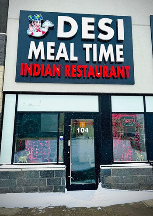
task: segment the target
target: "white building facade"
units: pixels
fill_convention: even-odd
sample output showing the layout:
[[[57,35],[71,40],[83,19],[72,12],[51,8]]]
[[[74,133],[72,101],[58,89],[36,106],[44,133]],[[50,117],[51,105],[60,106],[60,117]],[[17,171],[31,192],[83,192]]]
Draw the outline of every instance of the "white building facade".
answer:
[[[100,181],[105,188],[130,189],[138,190],[147,189],[153,189],[152,181],[153,141],[152,129],[153,117],[153,70],[152,47],[152,26],[153,4],[151,0],[147,1],[111,1],[74,1],[36,1],[10,0],[9,5],[7,29],[7,39],[4,84],[3,90],[4,96],[3,126],[2,130],[1,153],[0,158],[1,170],[0,188],[1,192],[29,192],[58,191],[86,189],[96,189]]]

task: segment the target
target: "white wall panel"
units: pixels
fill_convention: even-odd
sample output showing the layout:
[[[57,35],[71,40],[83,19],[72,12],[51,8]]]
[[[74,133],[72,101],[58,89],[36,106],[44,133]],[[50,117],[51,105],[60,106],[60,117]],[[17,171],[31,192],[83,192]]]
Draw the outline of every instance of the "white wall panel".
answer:
[[[153,97],[151,96],[146,96],[145,98],[146,108],[146,112],[153,112]]]
[[[141,96],[112,96],[111,99],[112,108],[112,112],[144,112],[143,97]]]
[[[16,95],[12,94],[9,94],[5,96],[4,114],[3,119],[2,137],[1,146],[0,163],[7,164],[11,164],[12,151],[13,139],[14,126],[15,110],[16,99]]]
[[[98,100],[98,96],[86,96],[68,95],[19,95],[18,98],[18,105],[17,110],[20,111],[53,111],[57,112],[57,111],[86,112],[98,112],[99,110]]]
[[[9,11],[9,18],[13,18],[18,19],[20,9],[23,10],[43,11],[56,12],[78,13],[95,14],[112,15],[116,15],[133,16],[133,23],[135,24],[144,25],[148,25],[149,19],[148,14],[152,14],[153,12],[153,1],[151,0],[118,0],[106,0],[108,1],[102,0],[83,0],[85,1],[79,0],[74,0],[76,1],[69,0],[65,1],[57,0],[56,1],[52,0],[33,0],[31,4],[31,0],[10,0],[9,3],[10,10]]]
[[[7,47],[5,68],[4,87],[4,91],[23,91],[48,92],[73,92],[84,93],[88,92],[99,93],[153,93],[153,68],[152,47],[151,40],[150,19],[150,15],[153,14],[153,0],[134,0],[136,1],[128,0],[115,0],[117,1],[110,0],[106,1],[102,0],[101,1],[97,0],[94,1],[90,0],[81,1],[81,0],[72,1],[68,0],[66,1],[62,1],[44,0],[43,2],[39,0],[33,0],[31,5],[31,0],[9,0],[9,15],[7,33]],[[132,17],[133,45],[134,69],[135,85],[110,85],[100,84],[96,85],[92,84],[73,84],[31,83],[16,83],[15,81],[17,48],[18,34],[19,12],[21,10],[47,11],[54,12],[81,13],[124,16],[127,15]]]

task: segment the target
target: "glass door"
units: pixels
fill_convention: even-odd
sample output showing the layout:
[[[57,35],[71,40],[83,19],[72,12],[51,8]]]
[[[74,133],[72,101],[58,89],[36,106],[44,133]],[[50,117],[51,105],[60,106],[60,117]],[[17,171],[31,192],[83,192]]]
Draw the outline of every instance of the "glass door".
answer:
[[[96,189],[97,187],[96,161],[95,148],[96,140],[95,136],[96,136],[95,130],[97,124],[96,119],[93,115],[89,115],[89,114],[83,117],[83,115],[75,114],[71,115],[73,116],[69,116],[69,129],[68,150],[68,154],[69,164],[67,172],[67,186],[68,190],[91,189]]]

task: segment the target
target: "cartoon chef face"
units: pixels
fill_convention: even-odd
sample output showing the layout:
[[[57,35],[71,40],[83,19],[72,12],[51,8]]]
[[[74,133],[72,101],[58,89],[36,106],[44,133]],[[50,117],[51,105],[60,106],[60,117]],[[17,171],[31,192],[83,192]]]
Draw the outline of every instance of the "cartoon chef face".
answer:
[[[30,22],[29,27],[27,30],[27,34],[30,36],[36,37],[40,37],[44,35],[45,35],[49,28],[53,28],[54,26],[54,25],[51,21],[47,20],[43,23],[43,26],[41,22],[43,19],[43,18],[41,14],[37,14],[35,15],[29,15],[28,18]]]
[[[33,22],[32,21],[32,25],[37,29],[40,29],[41,25],[41,21],[37,20]]]

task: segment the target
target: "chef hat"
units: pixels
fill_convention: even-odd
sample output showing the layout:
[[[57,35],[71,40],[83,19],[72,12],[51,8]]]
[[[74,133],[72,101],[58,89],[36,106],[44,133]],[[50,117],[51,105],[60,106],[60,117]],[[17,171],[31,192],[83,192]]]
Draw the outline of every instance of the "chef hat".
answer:
[[[43,18],[41,14],[37,14],[33,16],[31,15],[29,15],[28,18],[30,21],[39,21],[43,20]]]

